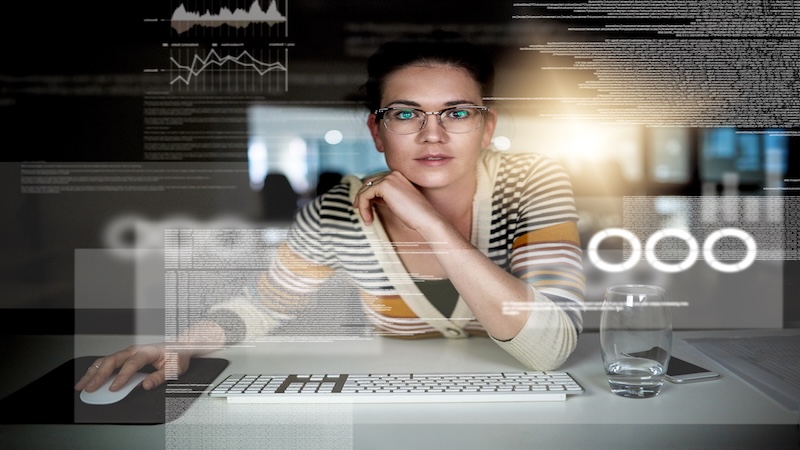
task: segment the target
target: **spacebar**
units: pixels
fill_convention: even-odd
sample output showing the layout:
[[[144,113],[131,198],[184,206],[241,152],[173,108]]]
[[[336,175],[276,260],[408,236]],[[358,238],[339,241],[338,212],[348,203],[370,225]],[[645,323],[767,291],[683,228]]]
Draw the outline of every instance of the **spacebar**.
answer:
[[[439,403],[498,402],[533,402],[566,401],[566,393],[550,392],[547,393],[519,394],[472,394],[468,393],[460,394],[391,394],[387,395],[377,394],[361,394],[351,395],[329,394],[317,394],[305,395],[301,394],[249,395],[227,395],[227,403],[278,403],[282,404],[293,403],[361,403],[365,404],[372,403]]]

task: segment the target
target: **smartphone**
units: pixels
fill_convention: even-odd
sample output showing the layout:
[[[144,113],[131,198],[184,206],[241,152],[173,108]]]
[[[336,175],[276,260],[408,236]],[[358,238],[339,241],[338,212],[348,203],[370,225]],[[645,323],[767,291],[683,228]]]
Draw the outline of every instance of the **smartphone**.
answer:
[[[717,373],[696,365],[673,356],[669,361],[667,371],[665,375],[665,379],[673,383],[679,384],[693,382],[708,380],[717,378],[721,375]]]
[[[669,360],[667,371],[665,375],[665,379],[676,384],[681,384],[708,380],[718,378],[719,374],[681,359],[671,356]],[[658,355],[666,351],[658,347],[654,347],[648,351],[632,353],[630,356],[639,357],[644,357],[654,359],[663,359],[663,354],[660,358]]]

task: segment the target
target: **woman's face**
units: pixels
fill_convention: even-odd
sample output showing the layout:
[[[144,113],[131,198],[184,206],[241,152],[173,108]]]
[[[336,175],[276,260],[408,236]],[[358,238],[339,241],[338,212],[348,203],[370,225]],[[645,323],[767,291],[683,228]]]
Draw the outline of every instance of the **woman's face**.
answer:
[[[378,151],[383,152],[389,169],[399,171],[413,183],[422,188],[432,189],[445,187],[458,183],[472,182],[475,178],[475,168],[481,150],[490,144],[496,121],[495,112],[490,110],[484,113],[481,126],[472,131],[460,134],[449,133],[442,128],[435,115],[428,115],[425,125],[419,132],[411,134],[398,134],[390,132],[380,121],[376,123],[374,113],[368,119],[368,125]],[[427,111],[437,111],[454,106],[482,105],[480,86],[465,69],[446,65],[429,66],[411,66],[396,71],[385,78],[380,107],[409,107]]]

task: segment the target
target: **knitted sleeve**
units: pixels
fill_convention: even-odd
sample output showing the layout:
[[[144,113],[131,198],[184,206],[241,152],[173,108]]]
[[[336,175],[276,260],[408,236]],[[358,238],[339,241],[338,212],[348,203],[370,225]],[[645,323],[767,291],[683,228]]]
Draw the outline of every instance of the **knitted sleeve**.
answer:
[[[541,157],[526,167],[514,181],[515,201],[507,218],[516,222],[510,228],[514,235],[511,249],[510,272],[530,285],[534,302],[517,305],[522,309],[530,309],[530,316],[524,328],[512,340],[495,342],[528,367],[538,370],[554,369],[561,365],[574,350],[578,336],[582,330],[582,316],[585,288],[580,241],[576,224],[577,218],[571,184],[565,171],[551,160]]]
[[[210,308],[208,318],[221,326],[225,330],[227,342],[252,342],[268,334],[276,328],[292,320],[309,307],[313,295],[334,273],[334,269],[323,263],[326,254],[330,253],[320,231],[319,223],[321,200],[317,199],[307,205],[301,210],[289,231],[287,240],[280,244],[267,270],[261,273],[254,284],[244,288],[241,295],[215,305]]]

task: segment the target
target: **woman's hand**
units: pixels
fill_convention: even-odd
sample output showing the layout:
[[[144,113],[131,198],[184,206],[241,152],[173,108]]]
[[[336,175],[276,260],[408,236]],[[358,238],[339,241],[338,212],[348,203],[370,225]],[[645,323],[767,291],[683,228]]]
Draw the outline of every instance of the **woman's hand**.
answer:
[[[397,171],[393,171],[366,180],[354,199],[353,206],[360,212],[365,224],[370,225],[374,220],[374,214],[373,205],[385,205],[409,228],[416,230],[436,219],[442,219],[438,213],[415,185],[408,180],[404,175]]]
[[[192,353],[182,352],[167,352],[165,344],[161,344],[135,345],[130,346],[125,349],[96,360],[74,387],[76,391],[84,390],[94,392],[119,368],[119,372],[109,389],[114,392],[124,385],[132,375],[147,365],[152,365],[156,370],[145,378],[142,383],[142,387],[146,390],[153,389],[165,382],[168,367],[172,373],[177,369],[177,375],[181,375],[188,369]]]

